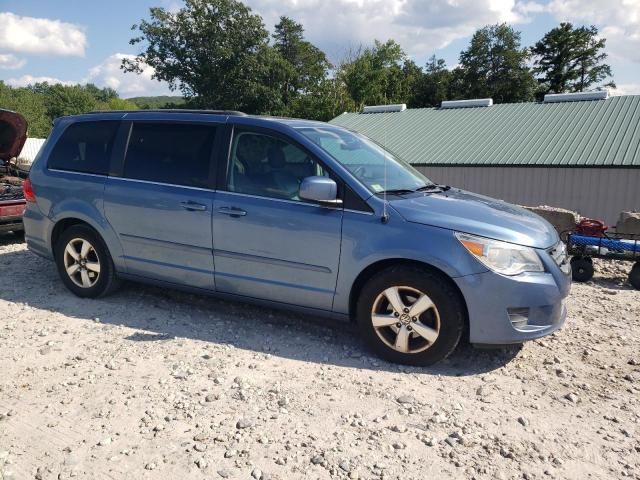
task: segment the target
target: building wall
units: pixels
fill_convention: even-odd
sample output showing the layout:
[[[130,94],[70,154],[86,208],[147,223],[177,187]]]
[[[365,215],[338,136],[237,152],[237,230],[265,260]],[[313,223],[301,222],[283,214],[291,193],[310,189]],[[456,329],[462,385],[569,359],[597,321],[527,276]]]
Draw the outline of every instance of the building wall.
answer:
[[[450,185],[522,205],[531,206],[546,205],[574,210],[585,216],[604,220],[610,225],[615,225],[621,210],[640,210],[640,168],[586,168],[502,167],[459,167],[417,166],[419,170],[432,180],[436,182]]]

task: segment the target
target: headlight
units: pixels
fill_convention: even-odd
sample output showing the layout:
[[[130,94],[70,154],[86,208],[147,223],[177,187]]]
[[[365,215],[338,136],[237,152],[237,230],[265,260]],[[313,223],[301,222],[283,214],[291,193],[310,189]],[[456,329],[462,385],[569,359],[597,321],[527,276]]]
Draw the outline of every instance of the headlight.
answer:
[[[538,255],[533,248],[513,244],[457,232],[456,231],[455,235],[465,248],[475,257],[488,268],[498,273],[505,275],[516,275],[525,272],[539,272],[544,271],[543,265]]]

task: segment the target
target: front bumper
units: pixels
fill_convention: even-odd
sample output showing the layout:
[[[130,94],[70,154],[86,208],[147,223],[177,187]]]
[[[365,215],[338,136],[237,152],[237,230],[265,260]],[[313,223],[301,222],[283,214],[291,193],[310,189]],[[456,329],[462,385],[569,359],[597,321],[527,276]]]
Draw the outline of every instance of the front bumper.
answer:
[[[526,273],[511,277],[489,272],[461,277],[454,279],[466,301],[469,317],[469,341],[475,344],[514,344],[546,336],[561,328],[567,316],[565,300],[569,293],[571,283],[570,274],[564,273],[555,265],[542,259],[549,269],[545,273]],[[524,316],[527,322],[521,322]]]

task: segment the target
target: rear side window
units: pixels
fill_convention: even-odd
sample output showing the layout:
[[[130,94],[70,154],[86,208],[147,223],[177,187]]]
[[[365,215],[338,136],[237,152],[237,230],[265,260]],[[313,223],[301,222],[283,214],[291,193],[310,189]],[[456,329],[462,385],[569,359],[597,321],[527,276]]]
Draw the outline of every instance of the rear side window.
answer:
[[[117,129],[119,125],[119,121],[93,121],[74,123],[65,130],[53,149],[48,161],[48,167],[52,169],[104,175],[108,173],[111,150]]]
[[[126,155],[123,175],[127,178],[179,185],[206,188],[208,183],[212,151],[217,127],[211,125],[197,124],[134,123],[129,142]]]

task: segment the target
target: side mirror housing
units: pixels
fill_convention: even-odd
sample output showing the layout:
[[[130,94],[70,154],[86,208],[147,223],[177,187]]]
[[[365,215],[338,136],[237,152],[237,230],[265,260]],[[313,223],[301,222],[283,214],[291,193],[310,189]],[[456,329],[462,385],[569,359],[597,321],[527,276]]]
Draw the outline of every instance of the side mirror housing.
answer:
[[[311,176],[303,179],[299,189],[299,197],[302,199],[311,201],[326,205],[332,205],[337,206],[342,205],[342,200],[337,198],[338,189],[335,181],[327,177],[319,176]]]

